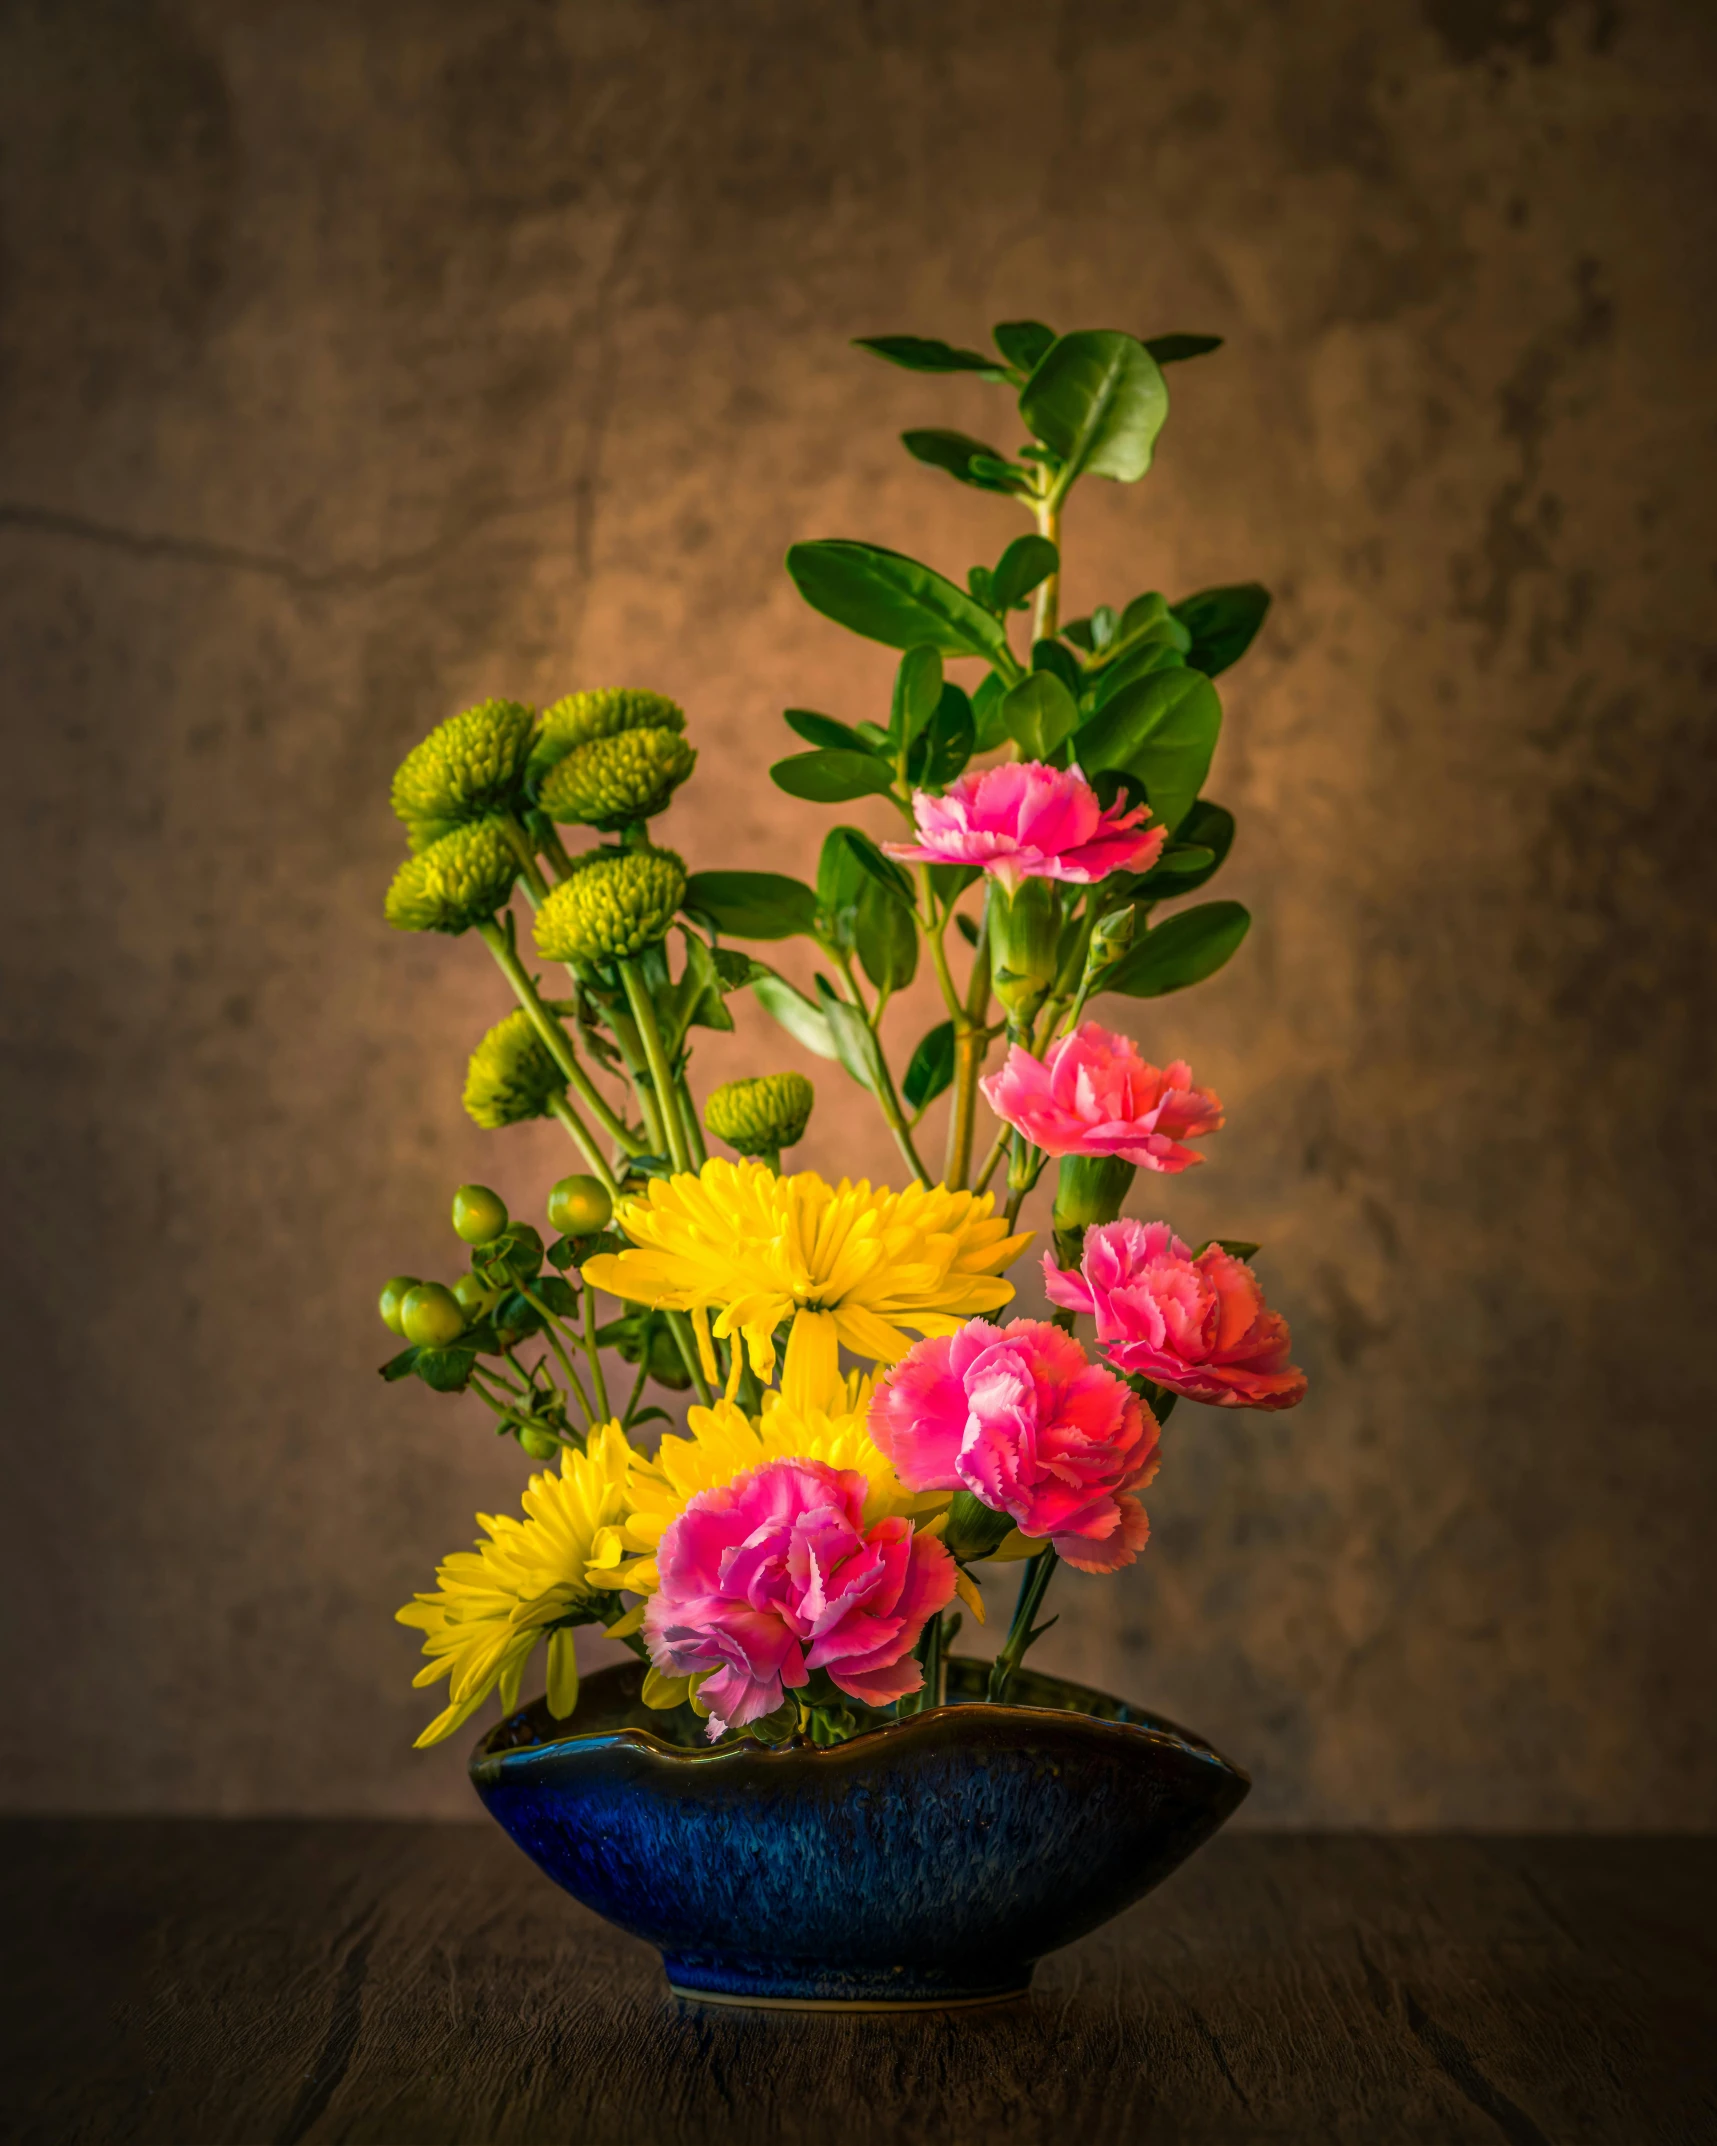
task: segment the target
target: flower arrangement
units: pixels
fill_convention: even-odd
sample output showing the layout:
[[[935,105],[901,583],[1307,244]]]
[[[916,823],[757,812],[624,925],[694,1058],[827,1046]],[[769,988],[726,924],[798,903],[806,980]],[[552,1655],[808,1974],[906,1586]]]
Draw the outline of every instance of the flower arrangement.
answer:
[[[1019,1598],[988,1675],[991,1699],[1007,1698],[1059,1565],[1112,1576],[1147,1545],[1144,1503],[1176,1400],[1276,1410],[1306,1390],[1241,1242],[1184,1243],[1168,1221],[1122,1218],[1131,1187],[1197,1167],[1224,1111],[1182,1061],[1159,1067],[1087,1011],[1098,998],[1148,1000],[1208,978],[1236,952],[1249,917],[1231,900],[1159,909],[1205,887],[1229,854],[1233,817],[1201,794],[1222,720],[1214,679],[1247,649],[1269,604],[1255,584],[1061,614],[1061,520],[1079,480],[1142,478],[1168,410],[1163,368],[1216,348],[1215,338],[1074,332],[1018,321],[994,329],[994,354],[904,336],[865,339],[874,355],[919,374],[972,374],[1012,395],[1030,439],[1011,456],[953,430],[907,431],[915,459],[1028,512],[1034,526],[959,584],[904,554],[842,539],[795,544],[786,568],[806,601],[836,623],[902,652],[885,721],[786,711],[802,746],[770,770],[780,789],[817,807],[886,798],[903,820],[899,841],[839,823],[824,838],[815,885],[770,872],[689,869],[650,829],[697,764],[681,708],[647,689],[579,690],[541,710],[493,699],[444,721],[404,759],[392,788],[409,849],[385,900],[391,925],[480,940],[516,1001],[474,1048],[464,1107],[486,1129],[554,1116],[583,1162],[547,1194],[550,1242],[482,1185],[460,1187],[451,1216],[470,1263],[451,1285],[400,1274],[383,1288],[380,1315],[404,1344],[381,1375],[477,1395],[540,1473],[398,1616],[423,1634],[422,1686],[449,1679],[448,1701],[418,1743],[448,1737],[494,1692],[510,1713],[540,1645],[550,1715],[576,1713],[578,1628],[597,1626],[645,1658],[645,1703],[698,1716],[708,1737],[827,1744],[940,1701],[946,1652],[965,1614],[987,1623],[982,1568],[1020,1564]],[[763,1073],[693,1100],[694,1032],[734,1027],[727,1001],[742,991],[874,1100],[902,1156],[900,1190],[785,1168],[816,1103],[802,1073]],[[1048,1321],[1007,1317],[1022,1202],[1055,1162]],[[945,1011],[896,1073],[884,1016],[928,955]],[[753,950],[804,938],[823,962],[806,990]],[[940,1175],[922,1158],[927,1111],[948,1098]],[[683,1427],[645,1399],[650,1385],[688,1398]],[[997,1127],[979,1155],[979,1099]]]

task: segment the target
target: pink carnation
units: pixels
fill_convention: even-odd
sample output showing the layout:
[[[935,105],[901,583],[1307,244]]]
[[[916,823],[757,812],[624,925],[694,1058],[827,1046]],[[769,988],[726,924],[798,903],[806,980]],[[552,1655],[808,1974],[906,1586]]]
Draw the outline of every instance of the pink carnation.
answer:
[[[1044,1270],[1048,1294],[1055,1304],[1095,1317],[1097,1342],[1112,1363],[1193,1400],[1213,1405],[1277,1410],[1295,1406],[1304,1398],[1308,1380],[1288,1359],[1291,1334],[1283,1316],[1268,1309],[1251,1267],[1213,1243],[1195,1258],[1166,1222],[1146,1224],[1126,1218],[1089,1228],[1078,1272],[1059,1269],[1046,1254]]]
[[[890,855],[904,861],[979,866],[998,878],[1011,894],[1021,878],[1036,877],[1090,885],[1117,871],[1146,871],[1157,861],[1166,840],[1166,828],[1141,829],[1149,808],[1104,809],[1078,767],[1062,770],[1040,762],[1017,762],[964,774],[939,797],[919,790],[913,797],[918,843],[884,845]]]
[[[1132,1040],[1089,1021],[1052,1045],[1042,1061],[1016,1043],[1001,1069],[979,1084],[994,1113],[1049,1156],[1115,1156],[1147,1170],[1175,1174],[1205,1159],[1179,1142],[1218,1130],[1224,1121],[1221,1103],[1213,1092],[1193,1086],[1189,1065],[1179,1060],[1160,1070],[1143,1059]]]
[[[653,1664],[666,1675],[709,1675],[699,1694],[710,1710],[710,1736],[770,1715],[819,1668],[843,1691],[868,1706],[883,1706],[921,1687],[922,1671],[911,1655],[924,1626],[952,1598],[958,1573],[941,1542],[915,1533],[908,1518],[884,1518],[865,1531],[862,1516],[867,1486],[863,1474],[808,1460],[780,1460],[695,1497],[664,1534],[658,1554],[661,1588],[648,1602],[643,1625]]]
[[[909,1489],[967,1489],[990,1509],[1010,1515],[1024,1536],[1047,1537],[1061,1557],[1081,1570],[1108,1573],[1132,1561],[1148,1537],[1147,1515],[1132,1491],[1151,1480],[1158,1462],[1158,1426],[1149,1409],[1109,1370],[1091,1362],[1074,1338],[1050,1324],[1020,1318],[1001,1328],[973,1319],[954,1334],[921,1341],[892,1369],[872,1399],[870,1432]]]

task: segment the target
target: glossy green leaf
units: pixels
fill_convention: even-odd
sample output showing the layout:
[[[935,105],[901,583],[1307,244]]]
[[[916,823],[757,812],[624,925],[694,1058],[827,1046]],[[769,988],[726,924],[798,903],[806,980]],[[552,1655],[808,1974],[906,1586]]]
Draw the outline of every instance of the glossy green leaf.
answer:
[[[1011,365],[1020,371],[1029,374],[1056,340],[1055,330],[1032,319],[997,324],[992,330],[993,340]]]
[[[895,747],[913,740],[935,712],[943,689],[943,667],[940,652],[933,646],[916,646],[906,651],[898,666],[892,692],[889,736]]]
[[[1034,671],[1007,694],[1002,711],[1007,734],[1015,740],[1026,760],[1048,760],[1078,725],[1078,706],[1059,677],[1049,670]]]
[[[1093,715],[1139,679],[1160,671],[1183,668],[1185,659],[1177,649],[1166,641],[1148,635],[1110,665],[1096,673],[1088,688],[1088,704]]]
[[[1145,934],[1103,982],[1103,991],[1144,998],[1165,995],[1201,982],[1225,965],[1245,938],[1251,922],[1248,911],[1239,903],[1222,901],[1205,904],[1176,913]]]
[[[892,993],[909,985],[916,971],[918,956],[918,929],[913,909],[875,879],[868,879],[857,904],[856,945],[863,970],[878,990]]]
[[[791,796],[823,804],[844,802],[863,795],[889,793],[894,777],[886,762],[870,752],[822,749],[780,760],[768,770],[776,785]]]
[[[1020,536],[1009,544],[991,574],[991,598],[995,610],[1005,612],[1023,602],[1043,581],[1058,570],[1060,562],[1057,545],[1034,533]]]
[[[946,909],[967,889],[983,877],[981,867],[970,865],[930,865],[928,869],[931,886],[937,901]]]
[[[772,972],[758,978],[752,985],[754,996],[783,1028],[807,1049],[827,1059],[836,1059],[839,1055],[828,1023],[820,1009],[784,978]]]
[[[1214,678],[1243,655],[1258,632],[1270,607],[1270,593],[1260,584],[1250,583],[1203,590],[1172,606],[1174,616],[1188,629],[1192,640],[1186,661],[1193,667]]]
[[[411,1367],[413,1374],[436,1391],[446,1393],[461,1392],[467,1385],[476,1362],[476,1352],[467,1348],[420,1348]]]
[[[1221,703],[1204,673],[1181,667],[1148,675],[1115,696],[1079,733],[1076,758],[1088,778],[1105,769],[1118,769],[1138,777],[1146,787],[1155,817],[1175,831],[1192,806],[1205,780],[1220,731]]]
[[[954,1024],[950,1019],[931,1029],[918,1043],[901,1083],[903,1098],[911,1110],[918,1112],[952,1085],[956,1068],[956,1044]]]
[[[387,1382],[396,1382],[411,1375],[420,1347],[412,1344],[379,1368],[379,1375]]]
[[[857,751],[867,750],[867,743],[853,727],[815,711],[791,708],[783,711],[783,719],[794,732],[814,746],[838,750]]]
[[[1062,494],[1083,473],[1129,482],[1143,476],[1150,466],[1155,439],[1167,415],[1168,397],[1157,363],[1135,338],[1116,331],[1092,330],[1062,336],[1040,360],[1020,397],[1020,410],[1032,432],[1060,457],[1063,467],[1055,483]]]
[[[829,840],[842,843],[861,872],[875,882],[886,896],[909,909],[914,905],[914,891],[910,876],[898,863],[886,856],[874,840],[861,829],[844,825],[834,830]],[[859,883],[853,882],[853,898],[857,898]]]
[[[1027,481],[1023,471],[1017,472],[994,448],[968,435],[952,430],[932,428],[908,430],[901,435],[902,443],[913,457],[928,466],[939,468],[964,483],[987,491],[1008,494],[1023,489]]]
[[[1089,617],[1081,617],[1063,622],[1058,629],[1059,636],[1086,654],[1095,653],[1096,645]]]
[[[1033,643],[1031,667],[1033,671],[1049,671],[1059,678],[1070,694],[1077,700],[1084,688],[1084,673],[1078,660],[1072,651],[1055,640],[1046,638]]]
[[[854,338],[855,347],[863,348],[894,364],[913,371],[938,374],[974,372],[992,380],[1005,379],[1005,373],[990,356],[947,344],[941,340],[902,335]]]
[[[759,940],[780,939],[813,931],[816,902],[813,891],[800,880],[778,874],[734,871],[712,871],[693,874],[689,879],[682,907],[706,920],[716,930],[735,937]]]
[[[1170,334],[1145,340],[1144,346],[1159,366],[1189,360],[1215,351],[1223,346],[1223,337],[1197,334]]]
[[[928,566],[893,551],[847,540],[822,540],[792,545],[786,556],[787,571],[804,598],[816,610],[865,637],[905,650],[924,644],[951,655],[981,655],[1006,667],[1009,656],[1003,625],[966,592]]]
[[[1135,890],[1152,899],[1170,899],[1199,890],[1219,871],[1231,848],[1235,829],[1234,816],[1220,805],[1199,798],[1182,820],[1173,843],[1151,872],[1135,883]],[[1207,860],[1194,866],[1192,858]]]
[[[1002,712],[1008,688],[1003,678],[992,669],[980,683],[972,699],[976,735],[974,751],[980,754],[992,751],[1006,740],[1007,734]]]
[[[942,788],[963,770],[975,750],[976,732],[972,703],[961,688],[951,682],[945,685],[931,723],[915,742],[908,759],[908,778],[914,787]]]
[[[823,975],[816,978],[819,1007],[833,1046],[832,1054],[859,1084],[875,1092],[880,1086],[880,1054],[876,1039],[856,1007],[836,994]]]

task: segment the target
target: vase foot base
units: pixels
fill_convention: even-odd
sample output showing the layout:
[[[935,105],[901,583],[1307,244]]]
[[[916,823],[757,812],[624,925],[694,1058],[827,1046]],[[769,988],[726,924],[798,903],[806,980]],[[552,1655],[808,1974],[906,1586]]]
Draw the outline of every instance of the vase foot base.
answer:
[[[686,2002],[746,2009],[763,2009],[799,2013],[912,2013],[993,2007],[1016,2002],[1028,1995],[1027,1986],[976,1995],[889,1998],[873,1997],[787,1997],[743,1994],[680,1985],[670,1980],[670,1994]]]

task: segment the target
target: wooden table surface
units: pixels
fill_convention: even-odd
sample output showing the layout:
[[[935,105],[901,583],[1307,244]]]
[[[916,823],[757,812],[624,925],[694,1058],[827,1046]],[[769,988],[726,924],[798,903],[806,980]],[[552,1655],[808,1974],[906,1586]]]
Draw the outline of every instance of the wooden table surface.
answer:
[[[7,1947],[0,2136],[21,2146],[87,2142],[577,2142],[577,2146],[1013,2142],[1200,2141],[1701,2141],[1717,2137],[1717,1840],[1225,1835],[1151,1898],[1040,1968],[1030,1999],[995,2011],[890,2017],[793,2016],[698,2008],[670,1999],[655,1956],[561,1896],[493,1827],[367,1822],[94,1820],[1,1825]]]

